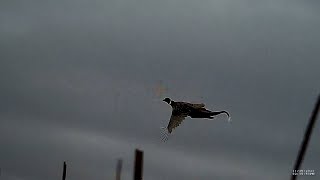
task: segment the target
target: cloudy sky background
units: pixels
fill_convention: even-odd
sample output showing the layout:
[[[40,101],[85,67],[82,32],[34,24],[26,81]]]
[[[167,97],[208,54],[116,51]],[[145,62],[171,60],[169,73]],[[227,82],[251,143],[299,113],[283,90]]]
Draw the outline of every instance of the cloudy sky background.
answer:
[[[320,2],[312,0],[297,1],[281,0],[202,0],[198,1],[182,0],[146,1],[112,0],[63,0],[49,1],[31,0],[27,1],[5,0],[0,2],[0,156],[1,180],[53,180],[61,178],[62,162],[68,161],[68,180],[113,179],[117,158],[124,158],[123,180],[132,179],[134,148],[142,148],[145,152],[144,176],[146,180],[213,180],[271,180],[288,179],[309,117],[320,89],[320,60]],[[174,132],[167,143],[161,142],[159,127],[167,125],[171,112],[171,108],[155,95],[155,89],[161,81],[168,90],[164,95],[179,101],[204,102],[209,109],[227,110],[232,114],[233,123],[227,124],[223,115],[219,116],[216,121],[186,120]],[[302,169],[314,169],[318,177],[302,176],[301,180],[319,179],[320,167],[319,145],[320,128],[318,123],[315,128]]]

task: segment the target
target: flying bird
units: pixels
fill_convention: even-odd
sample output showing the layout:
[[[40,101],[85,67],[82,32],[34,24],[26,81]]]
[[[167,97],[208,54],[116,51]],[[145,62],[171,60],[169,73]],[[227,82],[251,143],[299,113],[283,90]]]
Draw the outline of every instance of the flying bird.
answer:
[[[164,101],[169,104],[172,108],[172,112],[169,123],[167,127],[162,127],[161,129],[165,130],[163,139],[162,140],[166,141],[173,130],[174,129],[180,125],[184,119],[188,116],[192,118],[203,118],[212,119],[217,115],[224,113],[228,116],[228,122],[230,122],[231,118],[229,113],[226,111],[215,111],[215,112],[208,110],[205,108],[205,104],[201,103],[199,104],[184,102],[176,102],[170,99],[170,98],[166,98],[162,101]]]

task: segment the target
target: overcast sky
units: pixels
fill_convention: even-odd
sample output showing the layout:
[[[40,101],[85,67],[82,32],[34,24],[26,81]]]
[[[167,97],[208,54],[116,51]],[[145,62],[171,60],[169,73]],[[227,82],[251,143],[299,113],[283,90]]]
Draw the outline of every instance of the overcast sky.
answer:
[[[303,134],[320,88],[320,2],[313,0],[294,1],[290,0],[157,0],[57,0],[53,1],[33,0],[26,1],[4,0],[0,2],[0,154],[1,180],[55,180],[61,178],[63,161],[67,161],[68,167],[67,180],[114,179],[117,158],[123,158],[123,180],[132,179],[135,147],[145,151],[144,179],[149,180],[278,180],[289,179]],[[228,124],[224,115],[217,117],[216,121],[192,120],[188,118],[176,129],[166,143],[161,142],[160,126],[167,126],[172,109],[161,99],[166,96],[178,101],[203,102],[210,110],[228,110],[231,114],[233,122]],[[302,168],[316,171],[317,176],[300,176],[300,180],[319,180],[320,170],[320,122],[317,123]],[[168,90],[159,98],[154,90],[161,83]]]

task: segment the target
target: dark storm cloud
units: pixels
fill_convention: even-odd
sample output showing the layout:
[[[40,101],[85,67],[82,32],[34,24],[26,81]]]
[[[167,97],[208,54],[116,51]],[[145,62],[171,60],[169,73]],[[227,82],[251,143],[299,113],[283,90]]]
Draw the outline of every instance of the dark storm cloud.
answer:
[[[47,2],[34,0],[26,2],[12,1],[2,2],[0,8],[0,79],[1,83],[0,96],[0,138],[1,142],[0,161],[3,177],[16,180],[55,179],[60,178],[61,163],[66,159],[70,166],[69,179],[92,179],[113,178],[116,158],[124,157],[124,178],[129,179],[132,175],[133,151],[136,147],[145,149],[145,178],[154,180],[173,179],[284,179],[288,177],[315,99],[319,91],[319,56],[320,39],[318,35],[320,29],[319,8],[317,1],[229,1],[131,1],[63,1]],[[166,144],[160,142],[159,127],[166,125],[170,115],[170,108],[154,95],[153,89],[161,79],[169,89],[165,95],[177,100],[202,101],[211,109],[225,109],[231,112],[233,123],[227,124],[222,116],[215,121],[192,121],[188,119],[177,129]],[[320,147],[314,137],[319,136],[319,127],[316,127],[304,165],[306,169],[315,169],[318,173]],[[300,177],[308,180],[316,177]]]

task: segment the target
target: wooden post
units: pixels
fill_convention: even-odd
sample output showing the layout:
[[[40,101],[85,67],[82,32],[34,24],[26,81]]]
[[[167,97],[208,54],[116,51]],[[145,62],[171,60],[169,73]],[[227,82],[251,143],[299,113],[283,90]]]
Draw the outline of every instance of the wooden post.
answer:
[[[118,159],[116,169],[116,180],[121,180],[121,176],[122,166],[122,161],[123,163],[122,159]]]
[[[65,180],[66,178],[66,166],[67,166],[65,161],[64,160],[63,167],[63,171],[62,180]]]
[[[142,180],[143,168],[143,151],[136,149],[135,152],[135,159],[134,174],[134,180]]]

